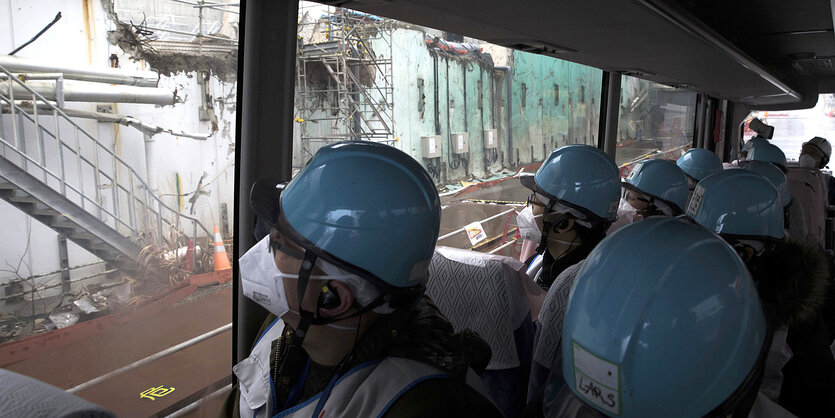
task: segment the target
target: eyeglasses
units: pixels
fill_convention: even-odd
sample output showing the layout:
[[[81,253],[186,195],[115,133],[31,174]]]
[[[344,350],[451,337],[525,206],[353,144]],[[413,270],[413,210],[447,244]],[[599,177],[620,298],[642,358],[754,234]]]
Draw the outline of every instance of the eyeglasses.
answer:
[[[274,250],[279,251],[295,259],[300,260],[304,260],[304,254],[303,252],[284,244],[283,244],[276,240],[271,238],[270,241],[270,247]]]
[[[541,202],[536,195],[536,193],[532,193],[527,199],[527,204],[530,205],[538,206],[544,208],[548,205]]]
[[[627,189],[628,190],[624,190],[623,195],[624,199],[628,201],[636,201],[649,204],[652,203],[652,198],[640,193],[635,192]]]

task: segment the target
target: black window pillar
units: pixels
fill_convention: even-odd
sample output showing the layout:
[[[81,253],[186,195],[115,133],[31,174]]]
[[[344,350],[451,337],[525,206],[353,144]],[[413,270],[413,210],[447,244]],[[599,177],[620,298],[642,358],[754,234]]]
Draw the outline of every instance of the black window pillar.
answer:
[[[238,362],[247,357],[252,343],[267,313],[256,304],[243,296],[240,287],[237,259],[254,244],[254,216],[249,205],[250,186],[257,179],[265,176],[289,181],[292,165],[292,152],[295,61],[296,57],[298,1],[245,0],[241,4],[240,37],[239,46],[235,183],[233,303],[234,326],[233,361]]]

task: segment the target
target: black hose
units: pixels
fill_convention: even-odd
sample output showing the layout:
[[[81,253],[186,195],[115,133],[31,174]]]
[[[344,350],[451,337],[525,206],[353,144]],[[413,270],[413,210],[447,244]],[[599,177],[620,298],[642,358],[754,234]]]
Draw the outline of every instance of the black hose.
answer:
[[[12,56],[13,55],[27,46],[39,38],[43,34],[52,26],[62,18],[61,12],[58,12],[53,20],[34,36],[34,37],[11,52],[8,55]]]

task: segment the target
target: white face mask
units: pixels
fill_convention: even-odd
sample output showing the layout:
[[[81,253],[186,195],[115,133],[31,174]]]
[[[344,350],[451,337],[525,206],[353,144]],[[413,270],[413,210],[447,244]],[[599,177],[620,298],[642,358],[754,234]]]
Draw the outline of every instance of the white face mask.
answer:
[[[799,158],[799,164],[801,167],[812,168],[817,168],[817,159],[807,154],[801,154]]]
[[[643,219],[643,216],[639,214],[637,210],[624,199],[621,198],[617,213],[617,219],[610,227],[607,232],[608,236],[617,230],[631,223],[639,221]]]
[[[544,215],[533,215],[531,205],[527,205],[517,216],[517,224],[521,237],[524,239],[537,243],[537,244],[541,242],[542,232],[540,228],[536,222],[536,218],[540,218]]]
[[[274,255],[269,249],[269,236],[266,236],[243,255],[239,261],[241,282],[244,295],[257,303],[275,315],[280,317],[289,311],[289,306],[284,288],[283,279],[287,278],[298,279],[298,274],[291,274],[280,271],[276,265]],[[311,275],[309,280],[335,280],[346,281],[357,276],[336,273],[339,269],[318,259],[317,264],[324,272],[329,270],[338,274],[328,275]]]
[[[298,315],[299,311],[290,311],[283,283],[284,278],[298,279],[298,274],[285,273],[278,269],[273,253],[269,251],[269,235],[256,244],[240,258],[239,263],[242,288],[244,295],[280,318],[289,311]],[[354,298],[361,306],[365,306],[375,300],[380,293],[370,282],[355,275],[349,273],[332,264],[320,259],[315,264],[328,275],[311,275],[310,280],[336,280],[348,283],[354,294]],[[393,311],[386,303],[374,309],[376,313],[387,314]],[[353,330],[357,327],[347,327],[331,324],[326,325],[336,329]]]
[[[260,241],[244,254],[239,260],[242,291],[246,297],[254,301],[275,315],[280,317],[289,311],[289,307],[281,278],[281,273],[276,266],[273,253],[269,251],[269,235]]]
[[[324,276],[312,275],[310,276],[310,280],[333,280],[346,282],[350,280],[358,280],[361,282],[366,282],[355,275],[349,274],[331,264],[317,259],[317,266],[328,274]],[[276,268],[279,278],[298,279],[298,274],[291,274],[282,272],[280,269]],[[324,326],[341,330],[356,330],[357,326],[351,327],[332,324],[324,324]],[[287,311],[300,316],[300,312],[289,309]],[[283,280],[275,286],[281,286],[283,289]]]

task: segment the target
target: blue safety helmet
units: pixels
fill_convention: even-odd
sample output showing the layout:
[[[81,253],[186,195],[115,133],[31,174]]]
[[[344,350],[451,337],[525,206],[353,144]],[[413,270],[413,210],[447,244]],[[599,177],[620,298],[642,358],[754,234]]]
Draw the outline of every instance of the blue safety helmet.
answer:
[[[778,168],[773,164],[760,161],[747,161],[740,165],[741,168],[757,173],[768,179],[777,190],[781,198],[782,208],[788,206],[792,199],[790,192],[790,186],[786,175]]]
[[[549,198],[554,202],[562,203],[594,218],[610,221],[617,219],[617,209],[620,196],[621,185],[619,172],[616,165],[603,151],[588,145],[566,145],[553,151],[534,176],[521,176],[520,180],[524,186]]]
[[[699,182],[688,204],[687,215],[706,228],[724,236],[759,239],[763,238],[784,239],[784,218],[781,199],[775,187],[762,175],[739,168],[732,168],[712,175]]]
[[[744,143],[740,153],[742,158],[743,159],[747,158],[751,151],[753,149],[760,145],[765,144],[771,143],[766,138],[755,136]]]
[[[284,231],[279,222],[279,229],[306,249],[329,261],[354,273],[372,280],[377,279],[394,288],[410,288],[424,284],[428,276],[428,266],[434,251],[439,231],[441,210],[439,197],[433,182],[423,167],[407,154],[393,147],[371,142],[355,141],[335,144],[321,148],[303,170],[289,183],[280,196],[280,210],[290,230]]]
[[[684,212],[689,192],[687,179],[685,173],[672,161],[657,159],[649,159],[637,163],[625,180],[624,188],[632,189],[647,195],[654,199],[658,199],[671,206],[676,215]]]
[[[677,160],[676,164],[685,174],[698,182],[709,175],[722,170],[723,168],[721,160],[712,152],[706,149],[699,148],[695,148],[689,150]]]
[[[745,160],[748,161],[761,161],[774,164],[783,171],[786,172],[787,162],[785,155],[780,148],[766,141],[766,143],[756,145],[749,151]]]
[[[607,415],[624,417],[725,416],[737,409],[750,408],[768,350],[770,335],[755,285],[742,261],[728,244],[715,235],[683,218],[656,217],[628,225],[605,239],[592,251],[579,271],[564,317],[562,337],[562,377],[575,396]],[[545,404],[556,404],[546,388]]]

